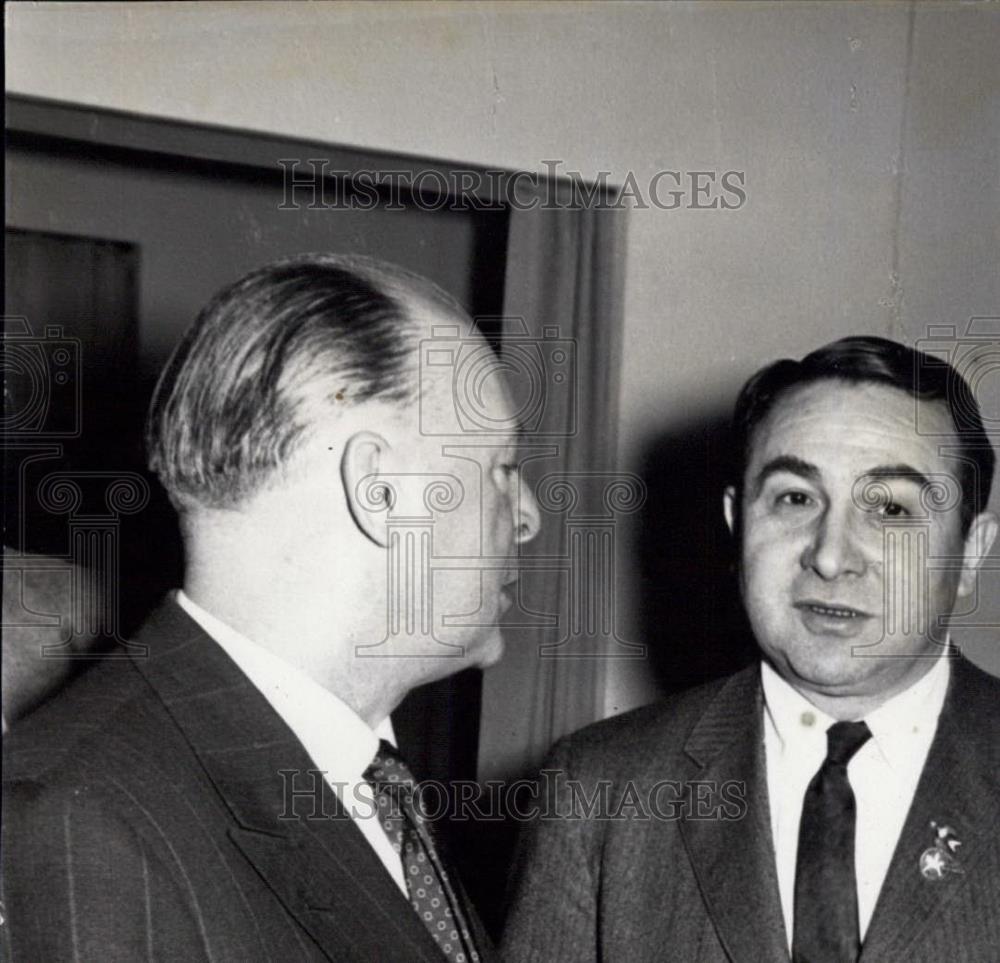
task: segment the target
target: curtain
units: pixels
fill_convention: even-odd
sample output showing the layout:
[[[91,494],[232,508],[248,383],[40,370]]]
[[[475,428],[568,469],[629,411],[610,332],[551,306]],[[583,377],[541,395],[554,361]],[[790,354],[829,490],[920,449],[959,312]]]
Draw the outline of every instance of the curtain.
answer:
[[[524,427],[523,472],[536,491],[543,521],[539,535],[523,548],[518,602],[505,620],[506,653],[502,662],[485,673],[479,748],[479,779],[507,779],[532,774],[555,739],[601,717],[605,664],[608,657],[637,657],[642,650],[614,636],[614,520],[617,514],[639,508],[642,483],[615,474],[624,266],[624,211],[606,207],[540,208],[511,212],[505,291],[502,351]]]

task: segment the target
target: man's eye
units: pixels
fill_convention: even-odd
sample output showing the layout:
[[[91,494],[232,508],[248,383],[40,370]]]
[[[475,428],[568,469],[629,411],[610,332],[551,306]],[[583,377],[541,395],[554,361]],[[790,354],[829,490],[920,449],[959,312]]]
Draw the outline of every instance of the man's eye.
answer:
[[[776,499],[776,504],[783,507],[805,507],[812,504],[812,498],[807,493],[799,491],[788,491],[778,495]]]
[[[890,501],[888,501],[878,509],[878,513],[882,516],[891,518],[908,516],[910,514],[906,508],[898,503]]]

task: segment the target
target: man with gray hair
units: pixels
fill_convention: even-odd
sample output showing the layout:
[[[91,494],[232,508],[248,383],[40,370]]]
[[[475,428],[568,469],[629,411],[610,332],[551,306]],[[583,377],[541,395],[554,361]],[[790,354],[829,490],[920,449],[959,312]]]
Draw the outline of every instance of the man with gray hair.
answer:
[[[497,621],[512,601],[513,553],[539,526],[532,494],[519,480],[512,404],[494,364],[474,400],[491,431],[472,446],[456,424],[454,384],[423,375],[421,344],[442,326],[486,359],[491,351],[457,303],[429,282],[390,265],[364,258],[312,255],[272,263],[226,288],[207,305],[171,358],[154,395],[148,422],[149,461],[178,510],[187,557],[183,588],[164,601],[134,640],[147,655],[105,662],[36,713],[10,736],[5,747],[4,884],[13,956],[19,960],[291,960],[470,961],[490,958],[489,941],[419,806],[411,774],[395,748],[390,713],[412,688],[472,666],[488,667],[503,653]],[[430,571],[429,556],[449,562],[445,571]]]

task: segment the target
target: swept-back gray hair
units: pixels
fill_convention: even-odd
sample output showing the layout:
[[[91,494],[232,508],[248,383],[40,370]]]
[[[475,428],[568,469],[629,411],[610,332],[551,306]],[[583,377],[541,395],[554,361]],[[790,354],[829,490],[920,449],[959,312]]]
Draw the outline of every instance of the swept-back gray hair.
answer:
[[[149,464],[177,506],[233,507],[263,487],[286,462],[309,431],[305,405],[308,388],[314,397],[318,387],[330,404],[352,405],[376,398],[402,406],[414,402],[419,388],[414,360],[420,335],[412,319],[411,306],[419,300],[452,316],[466,317],[464,311],[449,295],[425,279],[388,263],[356,256],[308,254],[274,262],[256,270],[219,292],[204,308],[171,357],[155,388],[145,430]]]

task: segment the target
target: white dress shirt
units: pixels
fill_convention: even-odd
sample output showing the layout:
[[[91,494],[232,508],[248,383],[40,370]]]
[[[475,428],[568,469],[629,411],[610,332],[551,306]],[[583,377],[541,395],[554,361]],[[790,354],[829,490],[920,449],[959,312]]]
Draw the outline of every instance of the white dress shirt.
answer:
[[[940,657],[931,669],[915,683],[864,718],[872,735],[848,764],[848,777],[856,799],[855,861],[860,935],[863,940],[904,824],[935,733],[947,691],[950,674],[950,659]],[[766,663],[761,663],[764,698],[764,733],[771,826],[782,909],[791,951],[793,933],[795,877],[799,827],[805,791],[827,756],[826,731],[836,720],[815,707]]]
[[[395,745],[391,719],[387,717],[373,730],[349,707],[335,695],[284,660],[248,639],[192,601],[181,589],[176,594],[177,603],[220,646],[265,698],[301,743],[316,769],[320,771],[404,895],[409,899],[402,862],[384,831],[375,812],[371,788],[362,775],[372,761],[382,738]],[[304,776],[295,784],[300,787],[306,785]]]

